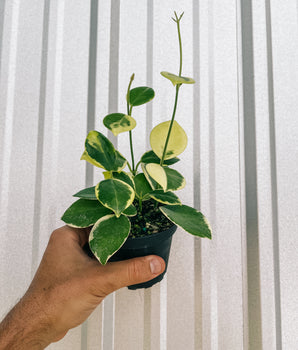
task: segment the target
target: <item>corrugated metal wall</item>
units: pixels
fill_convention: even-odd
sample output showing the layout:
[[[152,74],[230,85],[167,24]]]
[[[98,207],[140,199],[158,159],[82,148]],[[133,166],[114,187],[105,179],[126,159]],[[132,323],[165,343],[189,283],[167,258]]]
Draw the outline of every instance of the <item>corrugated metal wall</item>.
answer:
[[[134,135],[137,157],[149,148],[148,137],[151,128],[159,122],[169,119],[174,97],[170,83],[160,76],[160,70],[178,71],[178,56],[175,26],[170,17],[174,11],[185,11],[182,26],[184,49],[184,74],[195,77],[197,85],[182,88],[177,118],[188,133],[189,144],[177,168],[187,176],[187,186],[181,195],[184,202],[201,209],[210,220],[214,230],[213,241],[195,239],[180,230],[174,237],[167,278],[149,290],[129,291],[125,288],[108,297],[84,325],[69,332],[63,341],[49,347],[50,349],[159,350],[202,349],[206,350],[275,349],[298,350],[298,213],[298,41],[297,0],[255,0],[131,1],[79,0],[0,0],[0,162],[1,166],[0,313],[1,318],[24,292],[38,265],[52,230],[62,224],[59,219],[65,208],[72,202],[71,195],[85,186],[98,182],[100,174],[79,160],[87,131],[94,128],[105,133],[101,118],[109,112],[125,110],[125,93],[130,74],[136,73],[135,85],[150,85],[157,91],[154,103],[136,110],[138,128]],[[129,144],[126,135],[113,139],[122,151]]]

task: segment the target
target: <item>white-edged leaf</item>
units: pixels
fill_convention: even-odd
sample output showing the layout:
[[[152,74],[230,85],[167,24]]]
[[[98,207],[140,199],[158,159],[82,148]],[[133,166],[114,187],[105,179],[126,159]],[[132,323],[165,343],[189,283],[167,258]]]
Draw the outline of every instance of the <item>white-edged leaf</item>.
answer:
[[[108,179],[102,181],[96,186],[95,191],[97,199],[106,207],[110,209],[114,212],[117,217],[120,217],[121,213],[132,204],[134,199],[135,195],[134,189],[126,183],[120,180],[114,179]]]
[[[166,174],[167,178],[167,191],[176,191],[181,189],[185,187],[185,183],[186,185],[185,179],[179,172],[174,169],[168,168],[169,167],[164,167],[164,170]]]
[[[111,215],[107,215],[98,220],[93,227],[90,233],[89,238],[89,245],[91,250],[95,256],[101,264],[105,265],[109,259],[115,252],[119,250],[126,240],[129,234],[131,225],[129,220],[126,216],[122,215],[118,218],[113,214]]]
[[[169,191],[165,192],[162,190],[155,190],[150,193],[150,197],[159,202],[164,204],[171,205],[181,205],[181,201],[180,200],[174,193]]]

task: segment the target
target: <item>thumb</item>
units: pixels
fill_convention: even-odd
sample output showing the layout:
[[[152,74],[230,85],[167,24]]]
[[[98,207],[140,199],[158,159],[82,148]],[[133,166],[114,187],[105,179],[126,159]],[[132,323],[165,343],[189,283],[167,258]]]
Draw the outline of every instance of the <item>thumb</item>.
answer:
[[[150,280],[156,277],[162,273],[165,269],[165,262],[161,257],[153,255],[142,257],[116,262],[112,262],[100,267],[101,273],[101,286],[98,286],[102,289],[108,294],[120,288],[134,284],[142,283]]]

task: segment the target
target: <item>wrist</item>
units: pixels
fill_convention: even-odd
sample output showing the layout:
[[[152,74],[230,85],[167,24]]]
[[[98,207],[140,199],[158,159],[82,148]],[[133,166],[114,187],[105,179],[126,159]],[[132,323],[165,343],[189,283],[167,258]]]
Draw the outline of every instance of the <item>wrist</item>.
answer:
[[[20,349],[25,350],[29,349],[32,350],[39,350],[43,349],[51,343],[51,328],[46,316],[34,298],[29,298],[25,296],[9,313],[1,323],[0,326],[0,350],[16,350]]]

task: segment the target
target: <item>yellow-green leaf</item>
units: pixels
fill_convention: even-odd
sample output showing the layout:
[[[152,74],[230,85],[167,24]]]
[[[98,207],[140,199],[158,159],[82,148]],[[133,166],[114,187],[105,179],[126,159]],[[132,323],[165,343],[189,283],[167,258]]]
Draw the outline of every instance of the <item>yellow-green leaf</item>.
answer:
[[[134,118],[129,115],[126,115],[122,113],[113,113],[108,115],[103,119],[103,121],[104,125],[116,136],[121,133],[124,132],[129,131],[135,128],[136,124],[136,122]]]
[[[195,80],[193,78],[180,76],[176,75],[175,74],[164,71],[162,71],[161,74],[164,77],[168,79],[172,82],[174,86],[178,84],[194,84],[195,82]]]
[[[173,158],[182,153],[185,149],[187,145],[187,136],[185,132],[182,127],[174,120],[166,152],[165,159],[169,159]],[[152,149],[157,156],[161,159],[163,152],[168,132],[170,125],[170,121],[166,121],[159,124],[152,129],[150,136],[150,142]]]
[[[158,164],[154,163],[150,163],[148,164],[142,164],[143,170],[145,170],[144,173],[148,181],[150,182],[150,177],[149,179],[148,175],[155,181],[165,190],[167,189],[167,177],[163,167]]]

